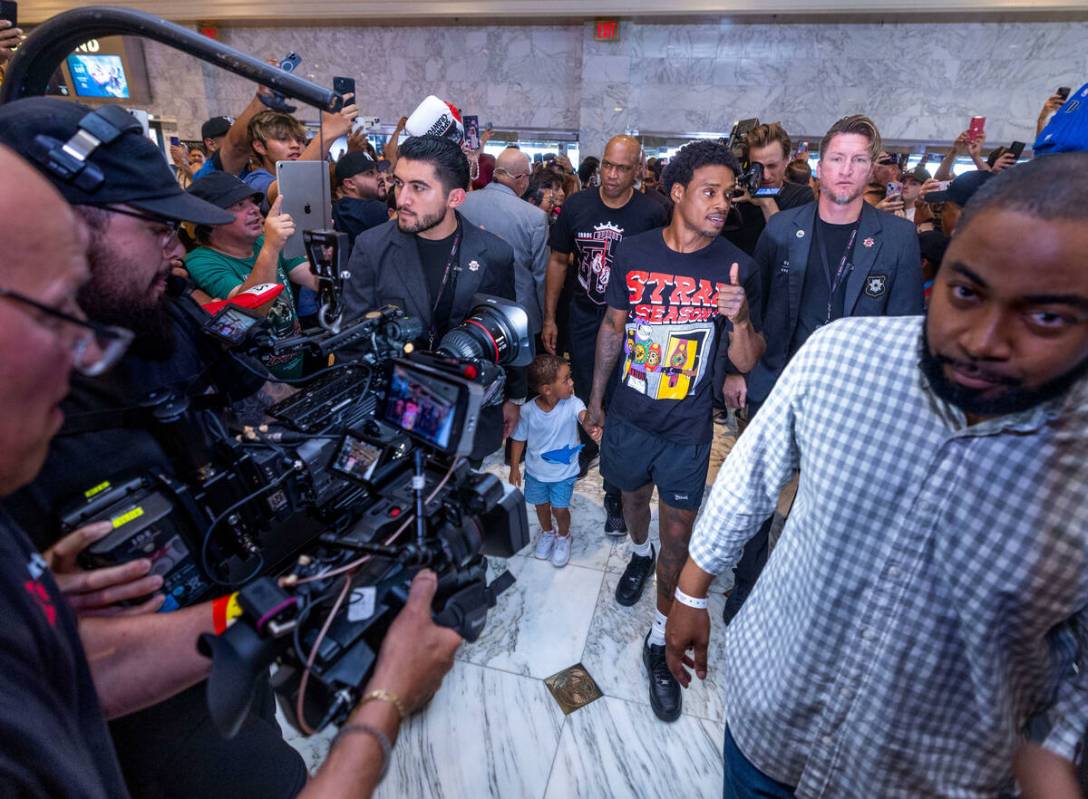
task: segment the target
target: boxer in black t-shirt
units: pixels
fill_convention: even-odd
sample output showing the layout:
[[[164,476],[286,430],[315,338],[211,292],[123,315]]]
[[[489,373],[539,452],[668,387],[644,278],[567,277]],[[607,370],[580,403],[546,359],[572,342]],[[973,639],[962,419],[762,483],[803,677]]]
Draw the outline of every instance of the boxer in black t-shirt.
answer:
[[[665,225],[666,213],[663,207],[634,189],[634,183],[641,166],[641,147],[637,140],[629,136],[616,136],[608,142],[600,169],[601,181],[599,188],[582,191],[565,200],[550,235],[551,258],[548,266],[542,340],[548,350],[555,354],[558,331],[556,320],[557,307],[572,252],[579,283],[570,306],[570,332],[572,368],[576,393],[583,401],[587,401],[594,376],[596,334],[606,311],[606,297],[616,249],[622,239]],[[627,533],[620,505],[620,491],[605,478],[606,533],[621,535]],[[584,470],[596,454],[598,445],[583,435],[584,448],[580,456]],[[614,379],[603,397],[606,403],[615,384]]]
[[[759,329],[759,275],[751,259],[720,235],[740,165],[724,145],[706,140],[686,145],[664,170],[663,184],[675,206],[670,226],[625,239],[617,249],[606,294],[607,310],[599,330],[593,386],[587,410],[587,427],[603,426],[601,474],[623,490],[623,509],[633,545],[631,559],[617,587],[616,598],[621,605],[636,605],[656,558],[649,539],[650,501],[655,486],[658,490],[661,551],[657,560],[657,611],[644,645],[643,658],[649,677],[649,697],[654,712],[665,721],[674,721],[681,713],[680,689],[665,663],[664,629],[679,573],[687,557],[687,545],[706,484],[712,433],[712,373],[719,340],[727,342],[729,359],[742,373],[753,367],[765,348]],[[616,373],[619,380],[605,420],[604,399],[609,376]]]

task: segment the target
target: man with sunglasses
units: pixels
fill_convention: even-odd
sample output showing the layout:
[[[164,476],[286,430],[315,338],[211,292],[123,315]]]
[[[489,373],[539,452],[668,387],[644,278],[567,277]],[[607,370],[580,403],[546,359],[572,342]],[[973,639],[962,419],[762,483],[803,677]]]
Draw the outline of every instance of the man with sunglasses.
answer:
[[[578,280],[570,307],[569,326],[572,365],[576,394],[587,403],[593,382],[597,333],[607,310],[606,292],[610,277],[615,249],[623,238],[665,226],[668,217],[663,207],[635,189],[634,185],[643,164],[640,141],[630,136],[618,135],[607,143],[600,167],[600,185],[567,198],[550,233],[551,256],[547,271],[542,343],[551,352],[555,352],[558,339],[557,312],[572,253]],[[620,488],[605,481],[606,534],[624,537],[628,531],[623,517]],[[582,440],[585,447],[579,455],[584,474],[597,454],[597,446],[587,435]],[[618,382],[618,375],[613,375],[604,397],[606,407]]]
[[[161,592],[162,578],[150,573],[151,561],[135,560],[114,569],[86,572],[76,569],[72,550],[106,534],[93,528],[60,543],[62,515],[84,502],[88,492],[106,483],[116,486],[152,473],[175,474],[173,459],[156,436],[147,398],[164,390],[193,398],[213,393],[228,402],[252,395],[263,382],[243,372],[199,326],[205,313],[184,295],[171,273],[185,253],[176,235],[180,220],[210,226],[231,222],[232,215],[179,189],[161,154],[136,125],[94,150],[85,160],[84,174],[93,168],[101,178],[97,187],[77,177],[70,181],[49,170],[58,147],[74,138],[89,108],[50,98],[36,98],[0,105],[0,142],[12,147],[46,175],[70,204],[88,243],[89,276],[67,314],[86,312],[89,321],[83,350],[74,352],[80,374],[73,375],[70,393],[61,405],[65,420],[36,479],[2,503],[56,568],[76,570],[59,578],[80,613],[117,613],[119,600],[137,602],[126,614],[172,609],[177,601]],[[307,781],[303,760],[281,738],[267,684],[263,685],[253,713],[236,739],[223,740],[209,718],[203,678],[208,662],[193,652],[198,629],[182,628],[184,640],[164,639],[155,649],[184,651],[193,671],[186,690],[149,695],[139,711],[111,721],[110,730],[126,781],[149,796],[294,796]],[[171,618],[195,613],[203,623],[211,620],[208,603],[166,614]],[[127,333],[136,333],[128,353],[106,373],[105,352],[117,360]],[[162,667],[155,652],[148,652],[143,666],[152,672]],[[238,769],[237,761],[260,757],[261,769]],[[81,370],[79,357],[103,358]],[[216,410],[195,414],[209,425]],[[37,308],[62,326],[71,322]]]

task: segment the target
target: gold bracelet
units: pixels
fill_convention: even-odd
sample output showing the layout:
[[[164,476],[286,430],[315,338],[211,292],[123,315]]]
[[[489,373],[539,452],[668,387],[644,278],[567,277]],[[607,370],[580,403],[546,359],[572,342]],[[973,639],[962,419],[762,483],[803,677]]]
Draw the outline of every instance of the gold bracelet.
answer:
[[[370,701],[375,700],[386,702],[392,704],[398,712],[400,722],[404,722],[408,715],[400,698],[392,692],[384,689],[376,689],[370,691],[364,695],[360,704],[363,705]]]

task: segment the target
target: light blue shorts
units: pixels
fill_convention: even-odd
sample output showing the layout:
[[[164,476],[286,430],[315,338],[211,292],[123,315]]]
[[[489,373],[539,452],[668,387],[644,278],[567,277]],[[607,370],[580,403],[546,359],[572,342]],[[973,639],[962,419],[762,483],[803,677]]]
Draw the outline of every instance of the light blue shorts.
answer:
[[[526,473],[524,477],[524,497],[529,504],[536,505],[550,504],[554,508],[568,508],[572,497],[574,485],[577,478],[576,475],[564,480],[556,482],[543,482]]]

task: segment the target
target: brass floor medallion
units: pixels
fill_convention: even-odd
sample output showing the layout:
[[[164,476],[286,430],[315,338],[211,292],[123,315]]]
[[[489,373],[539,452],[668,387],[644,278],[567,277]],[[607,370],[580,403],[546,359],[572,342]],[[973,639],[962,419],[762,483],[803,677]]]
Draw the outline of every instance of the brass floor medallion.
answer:
[[[563,711],[567,715],[598,699],[603,695],[599,687],[583,665],[579,663],[561,671],[544,680],[549,690]]]

